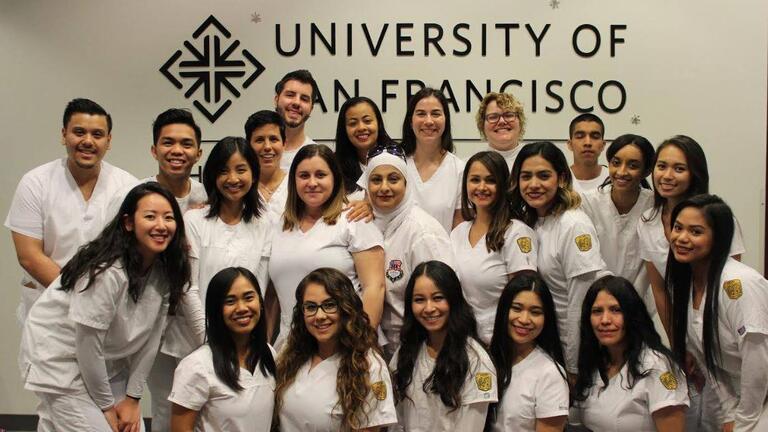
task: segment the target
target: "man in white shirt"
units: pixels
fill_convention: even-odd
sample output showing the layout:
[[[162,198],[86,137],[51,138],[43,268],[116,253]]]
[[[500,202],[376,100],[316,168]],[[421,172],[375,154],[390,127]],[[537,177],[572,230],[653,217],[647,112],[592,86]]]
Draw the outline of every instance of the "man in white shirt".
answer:
[[[284,151],[281,159],[280,168],[288,171],[296,154],[301,147],[316,143],[305,135],[305,125],[311,114],[318,90],[316,82],[309,71],[303,69],[290,72],[283,77],[275,86],[275,110],[283,119],[286,125],[286,135]]]
[[[607,168],[598,162],[605,146],[603,121],[593,113],[582,113],[572,120],[569,127],[569,139],[567,143],[568,148],[573,154],[573,163],[570,167],[573,175],[573,184],[574,190],[580,193],[596,189],[608,178],[609,173]]]
[[[207,200],[207,194],[202,184],[191,179],[191,171],[202,155],[201,143],[201,129],[195,122],[190,111],[182,109],[173,108],[165,111],[159,115],[153,123],[153,144],[150,149],[153,157],[158,163],[158,174],[144,181],[156,181],[171,192],[176,198],[183,213],[190,208],[196,208],[204,204]]]
[[[25,272],[22,282],[22,303],[19,309],[19,318],[22,322],[28,310],[46,287],[59,275],[61,269],[76,252],[79,247],[96,237],[114,216],[108,210],[108,205],[113,196],[129,185],[137,182],[136,177],[102,160],[110,147],[112,122],[111,116],[98,104],[90,100],[77,98],[69,102],[63,115],[62,144],[66,149],[67,157],[55,160],[35,168],[24,175],[15,192],[5,224],[11,231],[18,260]]]

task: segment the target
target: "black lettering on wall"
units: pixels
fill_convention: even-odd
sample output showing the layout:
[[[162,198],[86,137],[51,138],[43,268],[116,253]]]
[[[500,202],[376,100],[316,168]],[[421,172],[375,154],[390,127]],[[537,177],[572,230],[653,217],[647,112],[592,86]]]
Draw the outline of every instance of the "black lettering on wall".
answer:
[[[286,50],[283,48],[281,34],[281,24],[276,24],[275,28],[276,30],[276,50],[280,55],[289,57],[297,54],[300,48],[300,24],[296,23],[294,27],[295,29],[294,36],[295,34],[295,40],[294,46],[292,50]]]

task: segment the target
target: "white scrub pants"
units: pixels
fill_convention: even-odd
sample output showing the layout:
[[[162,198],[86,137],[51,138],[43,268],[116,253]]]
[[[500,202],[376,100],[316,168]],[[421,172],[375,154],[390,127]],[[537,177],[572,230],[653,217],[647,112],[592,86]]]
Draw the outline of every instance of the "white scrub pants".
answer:
[[[23,330],[24,323],[31,308],[44,291],[44,289],[38,288],[31,288],[23,285],[19,285],[21,288],[21,296],[20,303],[16,310],[17,320],[19,325]]]
[[[700,393],[698,392],[693,385],[689,386],[690,405],[686,413],[686,432],[721,432],[721,425],[719,424],[720,414],[720,408],[717,395],[708,380]]]
[[[64,394],[47,393],[35,391],[41,402],[38,406],[38,432],[113,432],[103,413],[86,391]],[[120,401],[124,399],[127,385],[127,374],[121,374],[109,381],[115,401]],[[146,431],[143,419],[140,423],[142,432]]]
[[[174,373],[179,360],[162,352],[158,352],[156,356],[155,361],[147,379],[147,383],[151,396],[152,428],[152,432],[167,432],[171,430],[170,426],[171,416],[171,403],[168,398],[172,389]]]

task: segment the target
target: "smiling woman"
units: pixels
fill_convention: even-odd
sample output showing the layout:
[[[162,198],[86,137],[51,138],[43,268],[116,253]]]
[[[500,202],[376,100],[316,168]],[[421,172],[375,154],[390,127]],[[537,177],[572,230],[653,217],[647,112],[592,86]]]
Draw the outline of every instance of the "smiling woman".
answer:
[[[189,281],[190,271],[187,260],[185,231],[181,213],[174,197],[157,183],[146,183],[135,187],[127,195],[115,217],[95,240],[85,245],[63,268],[60,276],[45,291],[29,312],[23,333],[20,358],[25,388],[34,391],[42,401],[39,407],[40,427],[47,430],[95,430],[107,432],[120,429],[139,430],[142,418],[139,406],[145,380],[158,350],[167,314],[177,309]]]
[[[307,275],[300,282],[294,293],[297,306],[293,308],[290,333],[277,365],[276,411],[279,417],[279,429],[284,432],[362,430],[373,432],[397,422],[389,373],[376,342],[376,334],[363,310],[363,305],[350,280],[340,271],[329,268],[318,268]]]

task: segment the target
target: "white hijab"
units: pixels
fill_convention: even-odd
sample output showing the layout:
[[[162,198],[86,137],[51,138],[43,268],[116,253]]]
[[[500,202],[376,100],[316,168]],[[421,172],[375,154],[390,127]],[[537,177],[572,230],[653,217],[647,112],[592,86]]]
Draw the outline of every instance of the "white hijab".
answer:
[[[408,177],[408,173],[405,160],[397,156],[391,154],[385,151],[368,160],[366,168],[356,184],[365,189],[370,200],[371,194],[368,188],[368,180],[373,170],[380,166],[388,165],[398,170],[405,180],[406,184],[405,194],[402,200],[394,209],[386,211],[379,209],[372,203],[375,224],[384,234],[385,238],[389,237],[393,231],[399,227],[410,212],[409,211],[414,204],[412,190],[412,182]]]

